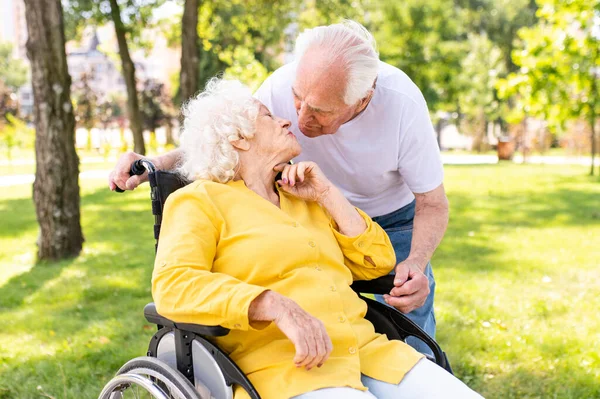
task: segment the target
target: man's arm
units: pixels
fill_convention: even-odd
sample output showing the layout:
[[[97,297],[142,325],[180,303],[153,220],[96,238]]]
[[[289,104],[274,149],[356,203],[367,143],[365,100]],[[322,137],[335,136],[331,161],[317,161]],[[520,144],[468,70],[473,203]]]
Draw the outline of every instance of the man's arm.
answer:
[[[176,149],[162,155],[154,157],[144,157],[139,154],[133,152],[129,152],[122,154],[114,168],[110,173],[108,179],[110,190],[114,190],[118,187],[124,190],[133,190],[140,184],[148,180],[147,172],[139,176],[129,176],[130,167],[133,162],[139,159],[146,158],[150,160],[158,170],[170,170],[175,168],[181,161],[183,157],[183,150]]]
[[[391,290],[390,295],[383,296],[387,303],[395,307],[404,313],[408,313],[422,306],[430,292],[428,280],[424,273],[426,267],[434,252],[444,236],[448,224],[449,212],[449,206],[443,184],[433,190],[425,193],[415,193],[416,200],[415,215],[413,225],[413,233],[410,253],[407,259],[396,266],[396,276],[394,282],[395,287]]]
[[[443,184],[430,192],[419,194],[415,193],[416,201],[411,250],[407,259],[417,264],[422,271],[424,271],[435,250],[441,242],[448,225],[449,215],[449,205]]]

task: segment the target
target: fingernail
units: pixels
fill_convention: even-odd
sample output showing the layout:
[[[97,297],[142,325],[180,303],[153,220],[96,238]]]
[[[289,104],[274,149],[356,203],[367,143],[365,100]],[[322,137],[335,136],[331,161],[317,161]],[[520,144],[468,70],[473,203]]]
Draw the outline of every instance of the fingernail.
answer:
[[[284,178],[283,181],[284,184],[287,184],[288,183],[288,179],[286,178]]]

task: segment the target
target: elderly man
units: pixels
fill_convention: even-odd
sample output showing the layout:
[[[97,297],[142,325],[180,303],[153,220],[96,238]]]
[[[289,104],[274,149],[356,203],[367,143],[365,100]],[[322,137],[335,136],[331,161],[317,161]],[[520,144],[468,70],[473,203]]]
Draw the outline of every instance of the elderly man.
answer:
[[[347,22],[305,30],[296,41],[296,61],[277,69],[264,83],[254,95],[276,115],[292,121],[292,129],[304,149],[297,161],[315,161],[331,181],[339,188],[353,205],[364,210],[387,231],[396,252],[395,287],[386,295],[378,299],[406,314],[434,338],[436,325],[433,307],[435,283],[429,260],[442,239],[448,223],[448,204],[443,185],[443,169],[435,136],[425,100],[416,85],[400,70],[379,60],[372,35],[357,22]],[[110,188],[133,189],[148,177],[128,177],[129,166],[140,155],[129,153],[122,156],[109,178]],[[177,150],[153,159],[160,169],[170,169],[176,165],[181,154]],[[429,353],[428,347],[415,339],[408,342],[419,351]]]

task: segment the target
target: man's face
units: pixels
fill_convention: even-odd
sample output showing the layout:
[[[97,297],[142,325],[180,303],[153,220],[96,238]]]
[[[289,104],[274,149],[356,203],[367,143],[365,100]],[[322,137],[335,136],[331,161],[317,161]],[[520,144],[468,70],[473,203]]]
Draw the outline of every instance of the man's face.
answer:
[[[292,87],[292,93],[298,117],[299,128],[304,135],[311,138],[323,135],[336,133],[340,126],[354,117],[356,106],[346,105],[343,100],[346,82],[345,75],[335,63],[330,65],[317,55],[312,57],[306,55],[298,65],[296,79]]]

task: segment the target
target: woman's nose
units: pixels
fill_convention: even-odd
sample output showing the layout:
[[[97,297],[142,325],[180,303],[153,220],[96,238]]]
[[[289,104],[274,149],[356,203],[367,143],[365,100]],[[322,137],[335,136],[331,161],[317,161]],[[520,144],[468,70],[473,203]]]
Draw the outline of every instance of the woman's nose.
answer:
[[[291,121],[286,119],[280,119],[280,123],[283,128],[289,128],[291,125]]]

